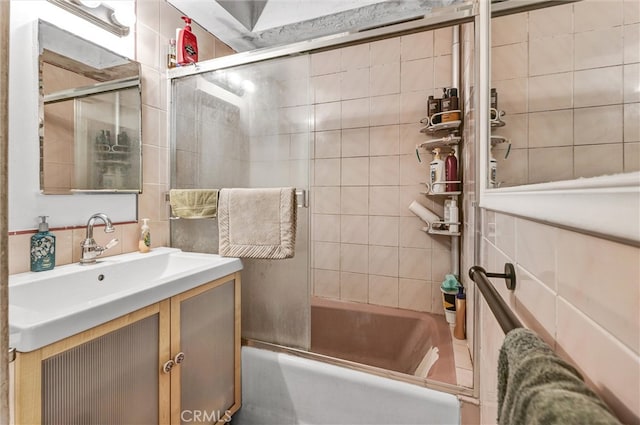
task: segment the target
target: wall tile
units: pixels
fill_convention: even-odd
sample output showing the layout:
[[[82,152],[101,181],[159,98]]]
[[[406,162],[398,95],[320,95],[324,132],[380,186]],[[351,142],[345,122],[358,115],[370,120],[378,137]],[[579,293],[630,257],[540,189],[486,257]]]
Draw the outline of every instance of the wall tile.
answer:
[[[422,162],[418,162],[414,151],[414,154],[402,155],[400,157],[400,185],[413,185],[426,182],[428,179],[429,167],[429,163],[432,159],[432,154],[421,152]]]
[[[491,50],[491,75],[492,81],[518,78],[527,76],[528,65],[528,43],[522,43],[512,44],[503,46],[493,47]]]
[[[623,34],[622,27],[616,27],[580,33],[575,34],[575,61],[574,65],[576,70],[618,65],[623,63]]]
[[[400,62],[393,62],[390,63],[374,66],[370,68],[370,83],[369,92],[371,96],[376,96],[400,93]]]
[[[399,281],[399,308],[408,309],[417,311],[428,312],[432,310],[431,284],[427,281],[423,280],[405,279],[400,278]]]
[[[315,186],[336,186],[340,185],[340,159],[318,159],[314,161],[315,167]]]
[[[371,157],[369,164],[369,184],[372,186],[387,186],[398,185],[399,181],[399,156],[395,155],[396,156],[389,156]]]
[[[529,114],[528,143],[528,147],[572,146],[574,139],[574,110],[559,110],[555,111],[533,113]]]
[[[311,81],[314,94],[314,103],[322,103],[335,102],[341,99],[341,73],[335,73],[333,74],[329,74],[313,77]]]
[[[451,250],[432,249],[431,252],[432,261],[431,262],[431,280],[435,282],[440,282],[444,281],[446,274],[452,273],[451,260]]]
[[[370,144],[369,151],[371,156],[396,155],[399,153],[399,125],[390,125],[386,126],[370,127]]]
[[[352,69],[342,73],[341,92],[343,100],[368,97],[370,94],[369,90],[370,80],[370,75],[369,68],[359,68],[357,69]]]
[[[553,347],[556,331],[556,294],[545,285],[537,280],[525,270],[518,266],[516,271],[518,278],[518,284],[514,292],[516,301],[515,313],[521,317],[528,327],[537,333],[548,343]]]
[[[529,91],[528,93],[529,111],[544,111],[562,109],[567,109],[573,107],[572,99],[573,73],[560,73],[529,78]]]
[[[637,171],[640,171],[640,142],[635,142],[633,143],[625,143],[623,147],[624,151],[624,171],[625,173]]]
[[[551,148],[538,148],[529,150],[529,183],[536,183],[565,180],[573,179],[573,152],[571,147],[553,147]]]
[[[373,216],[369,217],[369,222],[368,235],[369,233],[368,243],[372,245],[388,246],[397,247],[399,244],[399,217]]]
[[[622,103],[623,95],[623,66],[616,66],[575,72],[574,77],[574,107],[580,107],[593,106]]]
[[[614,2],[606,0],[587,0],[574,4],[574,29],[576,33],[593,30],[601,28],[607,28],[621,25],[623,22],[623,13],[622,2],[616,1]]]
[[[312,228],[313,232],[312,239],[316,241],[335,242],[340,242],[340,215],[334,214],[313,214],[312,219]]]
[[[311,74],[312,76],[336,73],[341,71],[341,54],[340,50],[333,50],[314,54],[311,55]]]
[[[368,303],[368,274],[341,272],[340,276],[341,300]]]
[[[353,69],[368,68],[370,65],[370,46],[368,42],[360,45],[351,46],[339,49],[341,56],[341,70],[345,71]]]
[[[399,293],[398,286],[398,278],[396,277],[379,276],[375,275],[369,275],[369,303],[378,305],[382,305],[392,307],[398,307],[398,297]]]
[[[401,87],[401,92],[418,91],[432,89],[434,81],[434,60],[431,58],[426,58],[401,63],[401,71],[400,75]]]
[[[399,253],[399,276],[402,278],[406,278],[424,280],[430,280],[431,270],[432,266],[431,261],[431,250],[415,248],[400,248]]]
[[[320,214],[340,214],[341,210],[341,206],[340,187],[316,187],[313,191],[313,212]]]
[[[638,63],[629,65],[625,65],[623,71],[623,78],[624,84],[623,91],[624,103],[640,102],[640,64]],[[638,43],[637,46],[640,46]]]
[[[491,38],[492,46],[498,46],[523,42],[527,41],[528,36],[527,31],[528,18],[526,13],[518,13],[516,14],[509,15],[493,18],[491,21]]]
[[[613,143],[621,143],[623,140],[623,109],[622,105],[614,105],[610,106],[587,108],[579,108],[574,111],[574,139],[575,145]]]
[[[564,34],[552,37],[548,37],[533,39],[529,44],[529,75],[532,76],[572,71],[573,67],[574,45],[573,34]]]
[[[400,124],[400,133],[399,154],[415,154],[415,149],[417,145],[424,141],[424,135],[418,131],[425,125],[420,124],[417,119],[409,124]],[[423,97],[421,100],[419,107],[419,113],[426,116],[426,108]],[[404,122],[402,107],[404,106],[405,95],[401,95],[401,122]]]
[[[371,245],[369,247],[369,273],[384,276],[398,277],[398,247],[394,247]]]
[[[340,244],[324,242],[314,242],[314,268],[330,270],[340,270]]]
[[[637,118],[640,114],[640,103],[635,103],[631,104],[624,104],[624,142],[636,142],[640,141],[640,122]]]
[[[624,50],[624,64],[640,62],[640,53],[638,47],[640,43],[640,24],[635,24],[631,25],[625,25],[623,28]]]
[[[423,125],[419,124],[419,121],[427,115],[426,99],[434,93],[430,90],[427,91],[405,92],[401,93],[400,104],[400,123],[411,123],[418,127],[415,133],[421,137],[421,141],[423,141],[423,137],[419,130]],[[414,150],[415,153],[415,144],[413,144]],[[414,134],[413,137],[417,137]]]
[[[369,215],[376,215],[399,216],[399,211],[398,203],[399,195],[399,190],[397,186],[377,186],[369,188]]]
[[[338,251],[340,256],[340,270],[355,273],[369,273],[369,248],[367,245],[345,244],[340,244],[340,250]]]
[[[345,243],[360,244],[369,244],[369,216],[349,215],[342,215],[340,221],[340,228],[341,242]]]
[[[313,269],[314,282],[314,295],[327,298],[340,299],[340,273],[336,271]]]
[[[506,111],[510,114],[514,114],[528,112],[528,89],[529,84],[527,78],[518,78],[516,79],[497,81],[492,81],[492,86],[498,91],[499,97],[499,108]],[[545,109],[544,105],[539,106],[540,111]],[[543,81],[541,85],[545,85]],[[538,101],[538,103],[544,103],[539,101]]]
[[[640,249],[564,230],[560,230],[558,237],[558,294],[618,338],[636,353],[640,352],[640,325],[637,320],[640,303],[640,270],[638,266],[640,258]],[[611,264],[616,264],[615,276],[611,276]]]
[[[559,297],[557,315],[557,341],[560,353],[565,353],[569,358],[595,387],[596,390],[606,403],[620,415],[620,420],[624,423],[635,423],[640,413],[640,387],[633,385],[625,385],[621,389],[621,383],[638,382],[640,378],[640,357],[622,344],[596,323],[564,299]],[[580,332],[575,331],[580,328]]]
[[[314,123],[316,131],[330,130],[341,129],[341,102],[334,102],[332,103],[319,104],[315,105],[315,121]]]
[[[433,57],[434,47],[434,35],[432,30],[408,35],[401,37],[401,61],[406,61],[430,57]]]
[[[8,256],[8,262],[9,274],[14,274],[30,271],[30,240],[33,234],[21,234],[19,235],[13,235],[9,237]]]
[[[509,158],[505,159],[506,150],[496,150],[494,147],[493,155],[496,159],[497,163],[496,179],[500,188],[506,182],[512,185],[519,185],[529,183],[529,174],[528,153],[528,149],[512,149],[509,154]]]
[[[320,131],[315,133],[315,149],[314,158],[339,158],[341,155],[341,130],[334,130],[332,131]]]
[[[367,186],[369,183],[369,157],[356,157],[354,158],[342,158],[341,184],[344,186]]]
[[[399,124],[400,96],[396,94],[394,95],[379,96],[370,98],[370,123],[378,125],[386,125]]]
[[[589,177],[614,174],[623,172],[623,143],[615,144],[575,146],[574,150],[574,177],[578,178],[583,177]]]
[[[434,58],[434,80],[433,87],[438,88],[452,87],[452,55],[445,55]]]
[[[422,229],[426,224],[420,219],[416,217],[400,217],[399,226],[399,247],[422,248],[431,248],[431,239]]]
[[[566,4],[568,5],[557,6],[535,10],[529,12],[529,38],[534,38],[547,37],[556,35],[573,34],[573,4]]]
[[[516,258],[516,239],[515,218],[506,214],[496,213],[495,215],[496,247],[504,252],[509,258]]]
[[[516,221],[516,252],[515,261],[535,278],[547,286],[552,291],[556,291],[556,265],[557,229],[553,227],[518,218]]]
[[[341,206],[340,213],[343,214],[368,215],[369,211],[369,192],[367,187],[342,187],[338,188],[341,192]]]
[[[370,43],[370,54],[371,66],[378,65],[400,61],[400,39],[396,37],[396,38],[382,40]]]
[[[342,128],[369,127],[369,98],[362,98],[364,99],[349,100],[341,102],[342,106]]]
[[[623,0],[623,14],[624,16],[623,21],[625,25],[636,23],[640,22],[640,4],[635,0]]]
[[[453,27],[447,27],[443,28],[437,29],[434,32],[434,56],[438,56],[442,55],[451,54],[452,50],[452,41],[453,37],[452,32]]]
[[[369,155],[369,128],[358,128],[354,129],[342,129],[342,146],[341,157],[364,157]]]

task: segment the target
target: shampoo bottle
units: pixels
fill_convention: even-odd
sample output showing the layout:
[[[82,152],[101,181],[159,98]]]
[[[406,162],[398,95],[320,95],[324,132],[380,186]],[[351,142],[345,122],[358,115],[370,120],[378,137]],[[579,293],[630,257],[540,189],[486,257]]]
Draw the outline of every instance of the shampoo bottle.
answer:
[[[151,242],[150,235],[150,229],[148,223],[149,219],[144,217],[143,221],[143,225],[141,226],[141,230],[139,242],[139,252],[146,253],[150,251]]]
[[[180,17],[185,21],[185,27],[178,31],[177,44],[177,65],[186,65],[198,62],[198,54],[197,39],[191,30],[191,19],[185,16]]]
[[[457,159],[454,152],[452,150],[447,157],[445,161],[445,175],[446,181],[458,181],[458,174]],[[458,183],[446,183],[446,192],[456,192],[458,189]]]
[[[30,250],[31,264],[31,271],[36,272],[45,271],[53,269],[55,265],[55,236],[49,232],[49,227],[47,221],[46,223],[47,216],[39,216],[41,222],[39,223],[38,232],[31,237],[31,246]]]
[[[433,115],[441,112],[440,104],[441,100],[439,99],[435,99],[434,96],[429,96],[427,102],[428,116],[432,124],[440,124],[440,115]]]
[[[449,222],[453,223],[457,223],[459,220],[459,211],[456,200],[452,198],[449,208]],[[458,224],[450,224],[449,227],[449,231],[452,233],[458,233],[459,229],[459,228]]]
[[[465,326],[466,300],[466,296],[464,293],[464,289],[461,285],[458,289],[458,293],[455,300],[456,310],[456,320],[453,335],[456,339],[465,339]]]
[[[435,148],[433,152],[434,152],[434,158],[430,165],[430,185],[432,193],[441,193],[445,191],[445,184],[441,183],[444,179],[445,175],[444,165],[444,161],[440,157],[440,148]]]
[[[497,186],[497,162],[492,153],[490,149],[489,156],[490,154],[489,165],[489,188],[496,188]]]

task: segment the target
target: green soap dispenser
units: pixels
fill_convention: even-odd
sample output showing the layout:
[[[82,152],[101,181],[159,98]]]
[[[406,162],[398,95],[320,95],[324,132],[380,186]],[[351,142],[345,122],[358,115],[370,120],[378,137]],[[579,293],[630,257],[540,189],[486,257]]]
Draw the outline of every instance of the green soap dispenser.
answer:
[[[37,233],[31,237],[31,247],[30,251],[31,263],[31,271],[36,272],[45,271],[53,269],[55,265],[55,236],[49,232],[49,226],[46,220],[48,216],[39,216],[40,221]]]

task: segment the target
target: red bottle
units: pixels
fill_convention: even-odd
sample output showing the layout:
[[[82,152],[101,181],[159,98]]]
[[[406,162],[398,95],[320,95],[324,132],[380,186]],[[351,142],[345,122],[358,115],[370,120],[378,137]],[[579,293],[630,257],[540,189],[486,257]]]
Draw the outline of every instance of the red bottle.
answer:
[[[457,159],[454,152],[450,152],[445,161],[445,176],[447,181],[458,181],[458,168]],[[458,191],[458,183],[446,183],[446,192],[454,192]]]
[[[191,19],[185,16],[180,17],[185,21],[185,27],[179,31],[177,39],[177,61],[178,65],[186,65],[198,62],[198,53],[197,40],[196,36],[192,33],[190,23],[191,25]]]

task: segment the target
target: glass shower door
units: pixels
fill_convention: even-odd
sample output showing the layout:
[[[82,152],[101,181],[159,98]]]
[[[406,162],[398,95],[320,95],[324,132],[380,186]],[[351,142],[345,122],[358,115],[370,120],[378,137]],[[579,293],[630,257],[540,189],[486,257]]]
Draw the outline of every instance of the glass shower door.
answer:
[[[309,55],[303,55],[208,72],[173,80],[172,127],[172,188],[295,187],[301,195],[309,189],[310,140],[313,111],[310,98]],[[303,196],[299,196],[295,257],[287,260],[265,260],[243,259],[242,286],[242,333],[244,337],[308,350],[310,341],[309,311],[309,211],[304,204]],[[187,251],[218,253],[217,220],[171,220],[171,245]]]

